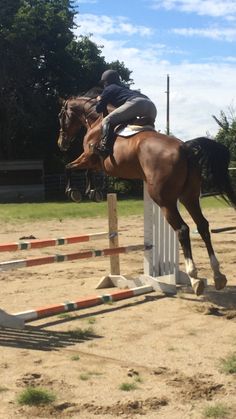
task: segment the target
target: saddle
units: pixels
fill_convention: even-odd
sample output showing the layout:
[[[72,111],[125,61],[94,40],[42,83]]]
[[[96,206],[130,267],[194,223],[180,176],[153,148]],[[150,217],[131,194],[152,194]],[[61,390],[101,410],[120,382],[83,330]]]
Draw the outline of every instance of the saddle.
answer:
[[[138,132],[145,131],[155,131],[154,122],[151,118],[147,117],[137,117],[125,123],[119,125],[115,127],[114,132],[115,135],[123,136],[124,137],[128,137],[137,134]]]

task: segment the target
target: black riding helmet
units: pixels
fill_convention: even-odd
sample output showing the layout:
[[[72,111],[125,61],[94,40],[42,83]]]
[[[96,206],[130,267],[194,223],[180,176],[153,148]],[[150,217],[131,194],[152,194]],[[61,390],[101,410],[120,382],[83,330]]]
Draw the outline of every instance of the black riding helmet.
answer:
[[[107,70],[104,72],[103,73],[101,77],[101,83],[103,86],[107,86],[111,84],[115,84],[120,85],[121,83],[119,75],[117,71],[115,70],[109,69],[111,70]]]

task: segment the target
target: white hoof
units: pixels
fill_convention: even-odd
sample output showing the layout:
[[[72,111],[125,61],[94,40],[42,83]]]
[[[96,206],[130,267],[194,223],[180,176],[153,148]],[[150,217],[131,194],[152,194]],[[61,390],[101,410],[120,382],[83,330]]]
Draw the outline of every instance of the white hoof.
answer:
[[[204,292],[205,284],[203,280],[199,279],[192,278],[190,277],[191,284],[195,294],[198,296],[202,295]]]

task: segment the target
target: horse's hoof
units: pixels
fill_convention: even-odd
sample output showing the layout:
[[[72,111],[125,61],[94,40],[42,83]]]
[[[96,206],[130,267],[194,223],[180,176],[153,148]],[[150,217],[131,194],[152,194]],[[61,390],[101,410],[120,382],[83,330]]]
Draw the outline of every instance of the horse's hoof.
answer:
[[[217,290],[221,290],[222,289],[226,286],[227,282],[226,276],[223,274],[222,274],[219,276],[214,278],[215,285],[215,289]]]
[[[202,295],[204,292],[205,284],[203,280],[199,280],[192,278],[191,279],[191,284],[195,294],[198,296]]]

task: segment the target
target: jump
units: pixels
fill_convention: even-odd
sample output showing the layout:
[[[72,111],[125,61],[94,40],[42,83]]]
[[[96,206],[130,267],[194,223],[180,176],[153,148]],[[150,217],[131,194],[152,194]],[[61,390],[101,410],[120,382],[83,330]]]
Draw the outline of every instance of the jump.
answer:
[[[177,233],[180,244],[182,248],[185,262],[186,272],[190,278],[193,289],[197,296],[204,292],[204,281],[198,278],[198,273],[192,254],[189,227],[183,219],[178,208],[178,200],[182,203],[194,221],[208,252],[210,263],[213,273],[215,288],[219,291],[226,286],[227,280],[224,274],[222,273],[212,245],[209,228],[209,223],[203,215],[199,200],[201,190],[203,166],[216,191],[236,210],[236,194],[231,184],[228,169],[230,159],[229,150],[223,145],[205,137],[198,138],[185,142],[180,139],[160,133],[149,127],[142,127],[140,131],[126,138],[117,132],[114,143],[112,153],[104,157],[95,151],[100,142],[102,134],[102,116],[96,112],[97,98],[98,92],[93,90],[84,96],[72,97],[65,101],[59,114],[60,130],[58,141],[59,148],[63,151],[68,150],[72,141],[76,138],[82,126],[86,128],[86,134],[83,139],[83,153],[65,167],[70,170],[90,169],[97,171],[103,171],[110,176],[128,179],[140,179],[146,182],[149,195],[160,208],[167,221]]]

